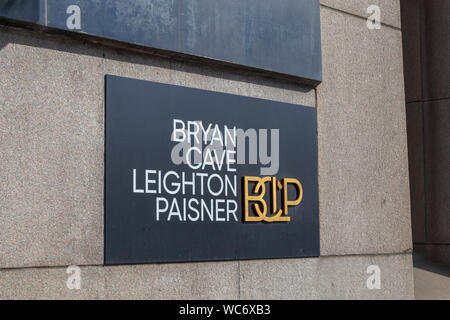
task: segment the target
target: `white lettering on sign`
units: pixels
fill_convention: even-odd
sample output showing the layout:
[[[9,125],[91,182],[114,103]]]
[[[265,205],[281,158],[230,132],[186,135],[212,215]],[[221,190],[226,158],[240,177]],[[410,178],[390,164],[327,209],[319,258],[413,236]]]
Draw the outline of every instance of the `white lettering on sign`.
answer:
[[[272,143],[268,147],[268,129],[257,130],[253,129],[244,130],[234,127],[210,123],[205,124],[201,121],[185,121],[178,119],[173,119],[173,127],[170,140],[176,143],[172,150],[171,155],[172,162],[176,165],[185,165],[187,169],[195,172],[181,171],[164,171],[151,168],[131,168],[132,180],[132,190],[134,194],[156,195],[155,204],[156,208],[155,221],[202,222],[213,221],[220,222],[239,221],[237,216],[238,204],[238,183],[236,165],[246,163],[247,145],[249,164],[258,164],[258,160],[263,165],[268,166],[260,170],[266,175],[278,172],[279,164],[279,129],[272,129],[270,139]],[[259,158],[257,150],[259,146]]]

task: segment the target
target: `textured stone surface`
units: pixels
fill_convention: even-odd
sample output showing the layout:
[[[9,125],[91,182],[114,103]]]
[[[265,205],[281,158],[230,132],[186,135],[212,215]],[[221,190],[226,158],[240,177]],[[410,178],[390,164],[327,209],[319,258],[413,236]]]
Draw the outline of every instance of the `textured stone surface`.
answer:
[[[57,265],[102,263],[103,259],[103,115],[103,91],[101,51],[82,43],[8,31],[2,27],[0,31],[0,63],[3,75],[0,79],[0,166],[0,248],[0,267],[48,266]]]
[[[103,299],[105,286],[103,281],[105,280],[103,267],[81,267],[81,275],[80,290],[68,289],[67,282],[72,273],[67,273],[67,268],[56,267],[58,268],[34,268],[20,269],[0,270],[0,299],[38,299],[42,300],[65,299]]]
[[[241,299],[372,299],[413,299],[413,280],[412,259],[410,254],[403,255],[336,257],[326,257],[315,259],[276,260],[264,261],[248,261],[240,263],[241,277],[240,276]],[[381,290],[368,290],[366,283],[370,275],[366,273],[370,265],[378,265],[381,271]]]
[[[416,268],[414,268],[414,282],[415,298],[419,300],[450,300],[450,277],[442,275],[438,273],[431,272],[427,270]]]
[[[375,32],[361,27],[359,18],[322,7],[321,12],[323,60],[323,83],[317,88],[318,104],[319,172],[319,187],[321,234],[321,255],[397,253],[411,250],[410,198],[409,189],[406,125],[401,40],[401,32],[387,27],[381,32]]]
[[[409,299],[413,297],[412,265],[410,253],[400,255],[345,257],[332,257],[305,259],[247,261],[239,262],[156,265],[138,265],[107,267],[81,267],[81,290],[68,290],[66,283],[69,276],[66,272],[66,268],[45,268],[13,269],[0,272],[0,299],[239,299],[379,299]],[[379,265],[381,272],[381,290],[368,290],[366,284],[368,277],[367,268],[372,265]]]
[[[366,18],[370,16],[367,12],[367,8],[371,5],[378,5],[381,10],[381,22],[385,24],[400,28],[401,24],[400,13],[400,0],[320,0],[321,4],[356,15]],[[322,25],[327,22],[322,20]],[[363,21],[364,25],[365,28],[365,21]]]
[[[450,245],[419,245],[415,244],[414,247],[413,263],[414,267],[414,277],[415,295],[416,299],[450,299]]]
[[[450,244],[450,138],[450,100],[444,100],[440,101],[430,102],[424,104],[424,128],[425,143],[426,201],[427,241],[430,243],[445,243]]]
[[[127,52],[123,50],[106,49],[105,54],[105,73],[109,74],[177,85],[213,91],[253,97],[309,106],[315,106],[315,94],[314,90],[310,88],[306,88],[290,83],[285,83],[279,80],[274,80],[242,74],[238,74],[227,71],[194,64],[176,62],[156,58],[145,55]]]
[[[409,168],[411,202],[411,210],[413,241],[415,242],[424,243],[426,240],[426,233],[425,204],[424,167],[423,120],[422,103],[411,103],[407,105],[407,118],[408,140]]]
[[[0,270],[0,299],[152,299],[238,299],[239,283],[238,262],[233,262],[208,263],[136,265],[105,267],[101,266],[87,267],[81,267],[81,290],[71,290],[67,288],[67,281],[70,275],[66,273],[66,268],[39,268]]]
[[[223,263],[204,263],[143,265],[110,267],[104,268],[105,280],[106,285],[105,294],[106,299],[238,299],[239,286],[238,282],[239,278],[238,262],[225,262]]]

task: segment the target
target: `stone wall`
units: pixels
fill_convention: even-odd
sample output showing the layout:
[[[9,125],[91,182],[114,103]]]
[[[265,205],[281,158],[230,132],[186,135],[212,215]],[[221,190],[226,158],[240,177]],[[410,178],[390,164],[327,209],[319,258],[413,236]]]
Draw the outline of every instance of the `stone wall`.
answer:
[[[402,44],[399,1],[377,1],[385,15],[380,31],[366,28],[366,1],[322,0],[321,17],[323,69],[323,83],[315,88],[239,72],[235,70],[177,61],[81,40],[0,26],[0,62],[2,73],[0,80],[0,203],[0,298],[93,298],[267,299],[332,298],[413,298],[412,251]],[[320,223],[321,258],[300,259],[116,266],[103,266],[104,74],[110,74],[316,107],[318,112]],[[66,268],[70,265],[79,265],[82,272],[82,290],[68,290]],[[366,287],[367,269],[372,264],[381,268],[381,290],[370,290]]]

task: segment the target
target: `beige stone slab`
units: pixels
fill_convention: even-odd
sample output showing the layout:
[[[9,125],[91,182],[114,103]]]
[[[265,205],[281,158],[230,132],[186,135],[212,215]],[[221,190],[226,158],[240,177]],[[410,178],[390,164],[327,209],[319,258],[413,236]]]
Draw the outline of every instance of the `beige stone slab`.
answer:
[[[366,10],[372,5],[376,5],[380,7],[381,13],[381,23],[399,28],[401,27],[400,6],[400,0],[320,0],[321,4],[329,7],[350,13],[367,19],[370,15]]]
[[[432,1],[422,1],[424,7],[422,19],[424,38],[422,42],[424,75],[423,81],[424,87],[424,99],[450,99],[450,46],[450,1],[446,0],[434,0]]]
[[[210,263],[134,265],[129,265],[108,267],[98,266],[80,267],[80,289],[68,289],[67,282],[73,273],[67,274],[67,268],[35,268],[0,270],[0,299],[143,299],[147,300],[166,299],[238,299],[238,291],[239,271],[237,262],[220,262],[218,263]]]
[[[232,72],[221,68],[214,68],[198,64],[177,62],[158,58],[147,55],[116,49],[105,49],[105,73],[115,75],[188,87],[245,96],[303,105],[310,106],[315,106],[315,94],[314,89],[287,82]]]
[[[238,283],[239,277],[238,262],[220,262],[218,263],[204,263],[141,265],[108,267],[104,269],[106,287],[105,294],[105,299],[218,299],[237,299],[239,288]]]
[[[0,267],[49,266],[75,264],[102,264],[103,257],[103,87],[101,50],[83,43],[35,34],[13,32],[3,27],[0,30],[0,63],[2,70],[0,81],[0,228]]]
[[[73,274],[67,274],[66,267],[50,268],[35,268],[0,270],[0,299],[234,299],[384,299],[409,299],[413,297],[413,278],[411,254],[396,255],[332,257],[301,259],[179,264],[130,265],[105,267],[101,266],[80,267],[80,290],[67,288],[67,281]],[[370,276],[367,272],[367,268],[372,265],[377,265],[380,269],[381,289],[369,290],[366,283]]]
[[[68,280],[73,279],[74,272],[66,267],[58,267],[56,268],[34,268],[18,269],[0,270],[0,299],[3,300],[51,300],[60,299],[69,300],[104,299],[104,271],[102,267],[80,267],[80,286],[78,290],[73,286],[74,282],[70,280],[68,285]]]
[[[318,104],[319,183],[321,255],[366,254],[409,252],[412,248],[406,124],[402,55],[401,32],[391,28],[375,31],[361,28],[361,19],[344,13],[321,7],[323,62],[323,83],[317,88]]]
[[[241,276],[240,281],[241,293],[241,299],[263,300],[268,299],[413,299],[413,282],[412,259],[410,253],[400,255],[326,257],[312,259],[273,260],[240,262]],[[372,275],[367,273],[367,267],[377,265],[380,269],[380,289],[369,290],[367,286],[367,280]]]

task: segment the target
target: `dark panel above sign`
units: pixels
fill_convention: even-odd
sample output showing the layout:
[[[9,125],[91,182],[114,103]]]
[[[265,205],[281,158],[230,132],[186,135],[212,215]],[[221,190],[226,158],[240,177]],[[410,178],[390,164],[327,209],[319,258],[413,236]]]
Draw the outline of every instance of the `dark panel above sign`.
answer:
[[[44,1],[36,0],[0,0],[0,17],[6,17],[12,19],[35,23],[40,23],[40,16],[44,15],[45,9],[44,5]]]
[[[320,255],[319,232],[316,114],[315,108],[119,77],[106,76],[106,147],[105,170],[105,264],[116,264],[273,258],[312,257]]]
[[[136,0],[111,0],[107,1],[91,0],[0,0],[0,16],[34,22],[57,28],[126,42],[215,60],[297,77],[312,85],[321,81],[321,45],[319,0]]]

